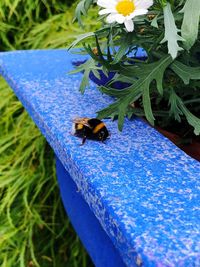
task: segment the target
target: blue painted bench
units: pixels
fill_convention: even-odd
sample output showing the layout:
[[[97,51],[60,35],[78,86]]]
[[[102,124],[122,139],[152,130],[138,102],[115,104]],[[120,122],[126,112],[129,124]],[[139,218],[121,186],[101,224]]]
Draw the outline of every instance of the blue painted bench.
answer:
[[[192,159],[152,128],[137,118],[131,121],[126,120],[123,132],[118,132],[117,123],[106,119],[107,126],[111,134],[111,138],[104,144],[100,142],[88,141],[83,146],[79,146],[81,140],[70,134],[73,118],[78,116],[85,117],[94,117],[97,110],[106,106],[112,99],[99,93],[93,83],[83,96],[78,91],[80,80],[82,74],[71,75],[67,74],[73,68],[71,62],[80,59],[79,55],[71,54],[64,50],[39,50],[37,51],[21,51],[0,53],[0,73],[4,77],[54,150],[56,155],[57,173],[61,196],[67,212],[79,236],[97,267],[170,266],[200,266],[200,163]]]

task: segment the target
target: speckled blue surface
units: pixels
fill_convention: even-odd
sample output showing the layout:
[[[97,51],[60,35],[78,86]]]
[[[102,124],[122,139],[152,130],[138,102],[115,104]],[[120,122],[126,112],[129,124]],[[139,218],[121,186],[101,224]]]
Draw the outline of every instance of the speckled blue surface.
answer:
[[[70,174],[77,186],[77,191],[82,195],[117,248],[126,263],[130,267],[137,265],[152,266],[200,266],[200,163],[192,159],[153,129],[139,120],[126,121],[123,133],[118,132],[117,123],[107,120],[106,123],[112,137],[105,144],[88,140],[84,146],[79,146],[81,140],[70,134],[72,119],[78,116],[94,117],[96,110],[105,107],[112,99],[98,93],[93,84],[83,97],[78,90],[81,74],[73,75],[68,75],[67,72],[72,69],[71,61],[81,58],[77,55],[70,54],[64,50],[40,50],[38,51],[24,51],[0,53],[0,72],[8,82],[45,136],[66,169]]]

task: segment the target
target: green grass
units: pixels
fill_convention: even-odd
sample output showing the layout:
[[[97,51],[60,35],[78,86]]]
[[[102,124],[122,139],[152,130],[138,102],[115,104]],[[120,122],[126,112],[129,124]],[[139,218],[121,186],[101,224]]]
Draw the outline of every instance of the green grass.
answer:
[[[55,266],[62,267],[88,266],[88,258],[72,228],[67,218],[60,199],[59,191],[57,185],[53,153],[46,141],[14,95],[2,79],[1,81],[0,100],[1,98],[0,109],[3,116],[0,122],[0,152],[1,156],[0,165],[0,197],[1,201],[0,210],[0,246],[1,250],[0,257],[0,266],[10,267],[35,266]]]
[[[0,82],[0,223],[0,267],[48,267],[52,266],[59,267],[88,267],[93,266],[88,256],[71,226],[61,202],[56,176],[53,152],[29,116],[4,80],[1,77]],[[72,24],[74,6],[68,8],[65,1],[33,1],[7,0],[0,2],[0,50],[47,48],[59,48],[68,46],[76,35],[84,32],[76,24]],[[95,11],[92,12],[87,20],[88,31],[95,27],[95,21],[92,17]]]
[[[98,24],[95,16],[97,12],[95,9],[91,9],[88,15],[84,20],[85,28],[81,29],[77,23],[72,23],[74,15],[74,11],[76,4],[74,1],[54,0],[43,1],[39,0],[35,1],[31,0],[6,0],[4,1],[0,1],[0,50],[28,49],[49,48],[58,48],[65,47],[71,43],[79,34],[84,33],[98,27]],[[71,8],[66,5],[67,1],[69,4],[70,2],[74,3]]]

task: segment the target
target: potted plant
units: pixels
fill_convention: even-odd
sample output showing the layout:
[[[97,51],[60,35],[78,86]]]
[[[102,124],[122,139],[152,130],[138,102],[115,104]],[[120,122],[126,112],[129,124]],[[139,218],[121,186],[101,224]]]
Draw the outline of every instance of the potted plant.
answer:
[[[195,0],[114,0],[81,0],[77,6],[75,17],[82,26],[81,15],[86,15],[89,8],[95,4],[99,9],[99,17],[102,21],[101,28],[92,33],[81,35],[72,45],[82,42],[85,53],[89,54],[90,58],[78,66],[74,72],[80,71],[84,72],[79,91],[84,92],[90,78],[97,82],[99,91],[113,97],[113,103],[102,110],[97,111],[99,119],[107,117],[118,118],[118,128],[122,131],[125,115],[130,118],[134,115],[143,117],[152,125],[168,136],[174,142],[183,148],[183,144],[187,144],[186,151],[189,144],[195,144],[194,157],[200,160],[200,69],[200,42],[199,38],[200,10],[200,0]],[[145,50],[145,55],[136,56],[140,48]],[[123,85],[120,90],[119,83]]]

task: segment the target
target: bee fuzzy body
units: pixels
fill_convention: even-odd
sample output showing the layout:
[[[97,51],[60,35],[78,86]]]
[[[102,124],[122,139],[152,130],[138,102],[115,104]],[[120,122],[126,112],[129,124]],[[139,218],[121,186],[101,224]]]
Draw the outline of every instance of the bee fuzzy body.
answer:
[[[105,124],[100,120],[95,118],[77,118],[73,121],[73,125],[72,132],[75,136],[82,138],[82,144],[84,144],[87,138],[88,139],[99,141],[104,141],[108,138],[109,134]]]

